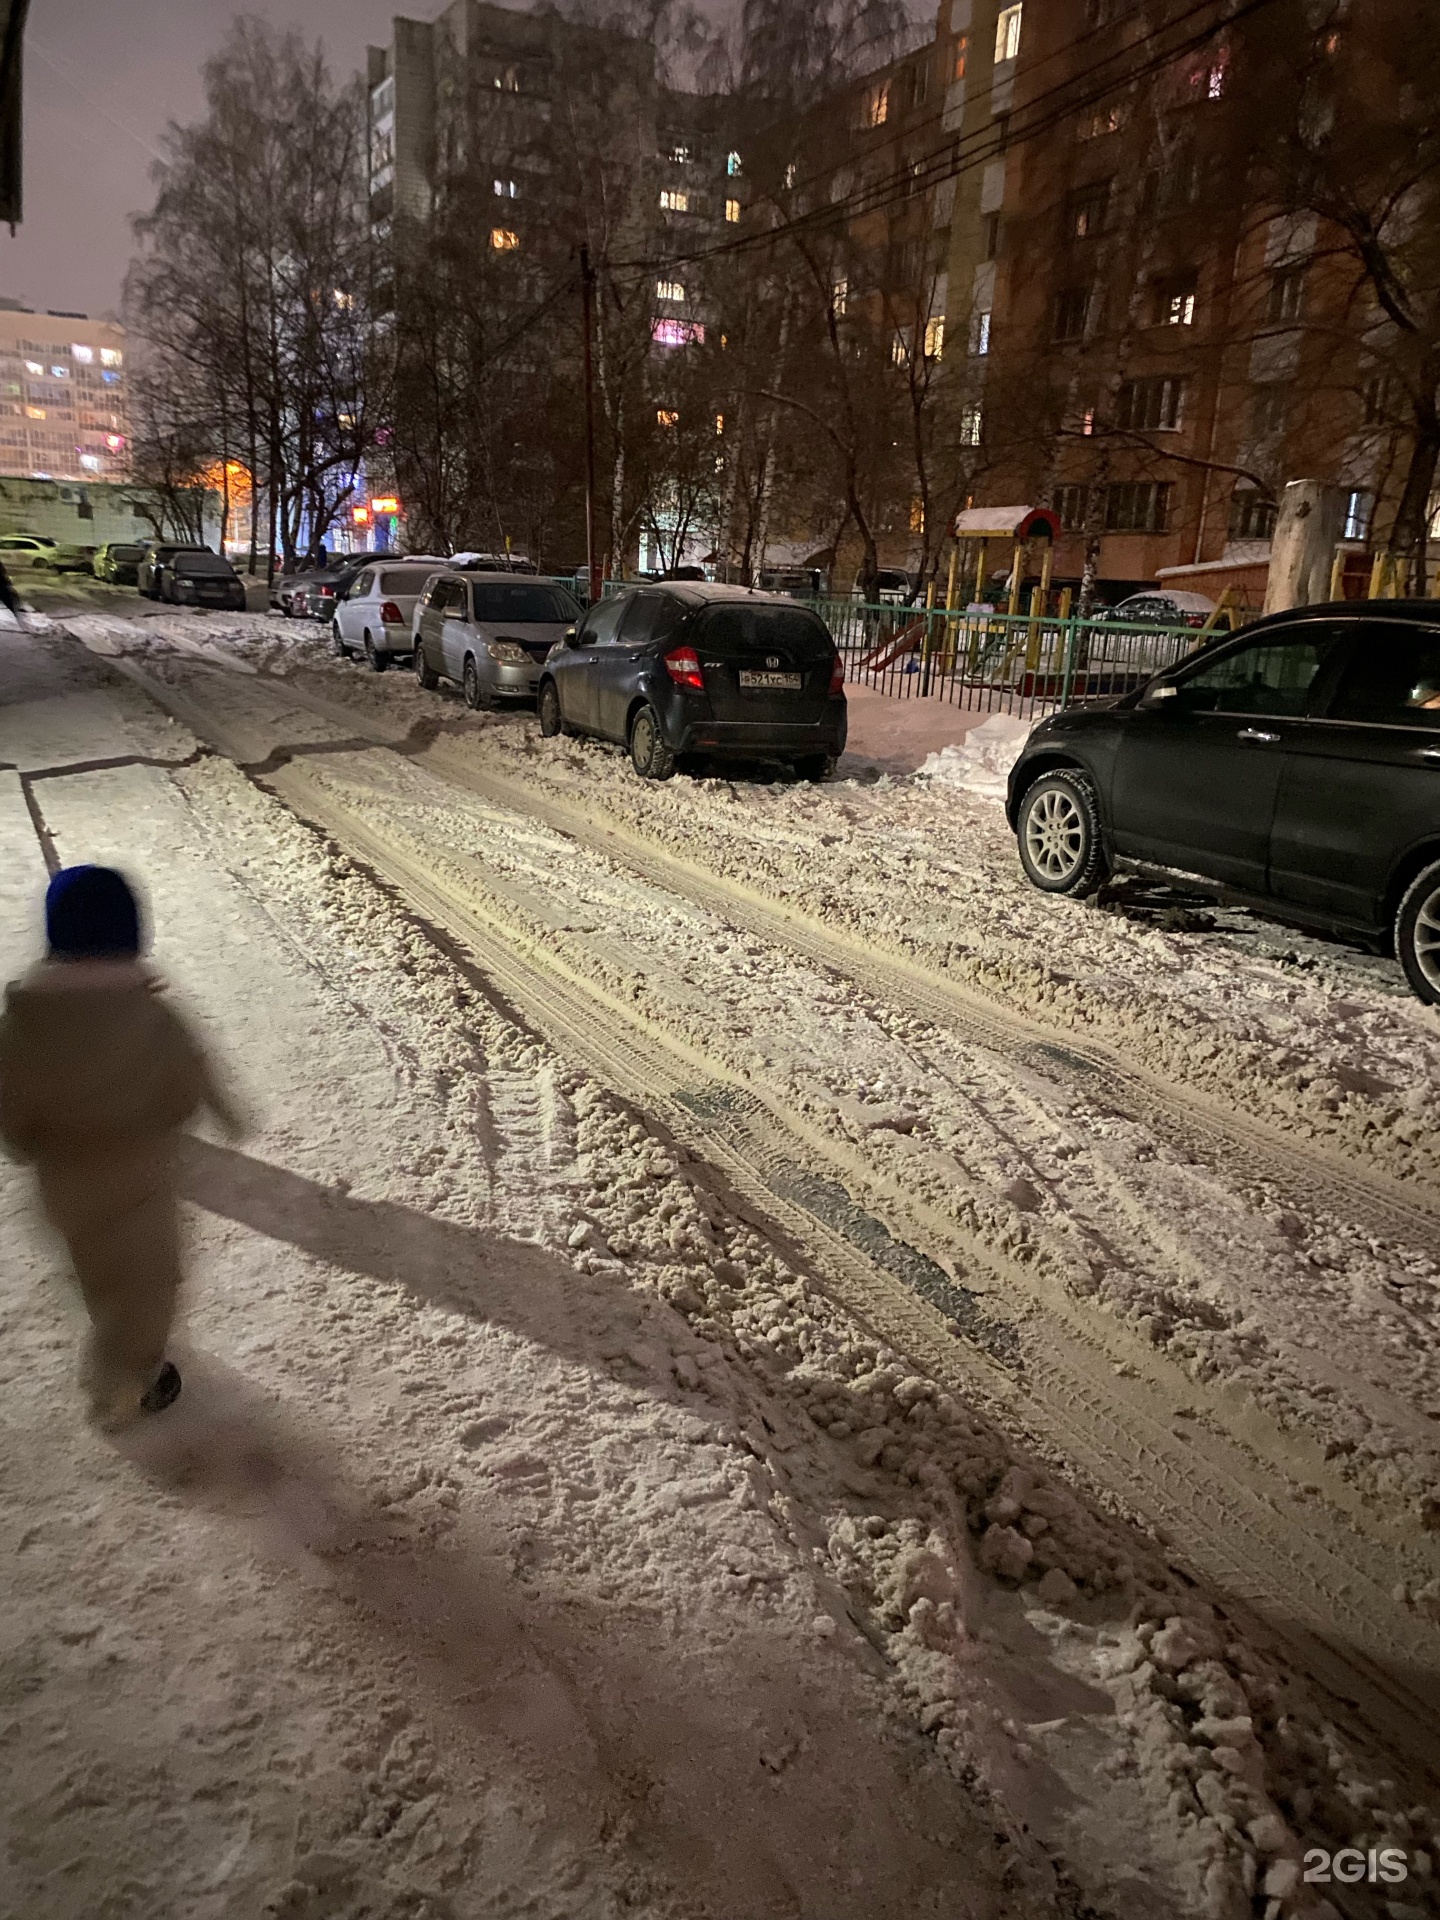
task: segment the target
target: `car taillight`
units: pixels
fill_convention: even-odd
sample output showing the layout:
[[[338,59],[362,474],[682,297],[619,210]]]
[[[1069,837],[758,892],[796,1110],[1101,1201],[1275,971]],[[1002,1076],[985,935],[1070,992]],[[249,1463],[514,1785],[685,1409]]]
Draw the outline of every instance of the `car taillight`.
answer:
[[[833,663],[829,691],[832,696],[842,692],[844,685],[844,669],[842,657],[837,653]]]
[[[320,586],[317,590],[319,594],[322,598],[329,598],[334,597],[335,589],[333,586]]]
[[[685,646],[671,650],[664,657],[664,664],[675,685],[703,690],[704,682],[698,657],[693,647]]]
[[[401,611],[396,603],[392,601],[385,601],[380,610],[380,617],[383,624],[390,625],[404,625],[404,618]]]

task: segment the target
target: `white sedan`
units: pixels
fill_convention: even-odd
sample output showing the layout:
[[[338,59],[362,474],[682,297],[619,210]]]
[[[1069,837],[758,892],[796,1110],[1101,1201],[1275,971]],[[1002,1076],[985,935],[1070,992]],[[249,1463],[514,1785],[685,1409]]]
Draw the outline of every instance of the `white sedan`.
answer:
[[[379,563],[365,568],[353,581],[334,611],[331,628],[336,653],[347,658],[361,651],[375,671],[383,671],[394,658],[411,656],[413,645],[411,634],[413,612],[428,579],[445,563],[428,559],[422,562],[412,561]]]

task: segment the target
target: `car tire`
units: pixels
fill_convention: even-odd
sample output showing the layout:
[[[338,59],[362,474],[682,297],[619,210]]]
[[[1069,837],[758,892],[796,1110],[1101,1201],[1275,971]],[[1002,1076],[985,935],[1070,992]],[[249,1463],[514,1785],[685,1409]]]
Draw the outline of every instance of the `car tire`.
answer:
[[[462,688],[465,705],[472,710],[483,711],[493,711],[497,702],[493,691],[484,684],[479,676],[478,665],[473,654],[466,654],[462,672]]]
[[[371,634],[367,631],[364,635],[364,648],[366,659],[372,670],[378,674],[388,669],[389,661],[388,655],[376,649]]]
[[[344,642],[338,623],[332,623],[331,633],[333,653],[339,658],[347,660],[350,656],[350,650]]]
[[[1409,886],[1400,904],[1394,924],[1395,950],[1412,990],[1421,1001],[1431,1005],[1440,1005],[1440,860],[1424,869]]]
[[[639,777],[661,782],[672,777],[676,770],[676,755],[665,743],[657,714],[651,706],[645,705],[638,709],[631,722],[629,736],[629,747],[632,766]]]
[[[545,738],[559,737],[565,730],[557,686],[553,680],[547,679],[541,683],[537,698],[537,708],[540,732]]]
[[[1062,768],[1040,776],[1026,792],[1019,808],[1016,830],[1020,860],[1028,878],[1037,888],[1052,893],[1081,896],[1094,892],[1108,875],[1109,865],[1104,848],[1097,791],[1088,775],[1076,769]]]
[[[803,756],[793,761],[794,773],[799,780],[812,783],[823,783],[833,776],[837,763],[836,756],[824,753]]]
[[[437,690],[439,685],[439,676],[428,664],[424,655],[423,648],[417,640],[413,653],[413,664],[417,682],[422,689],[429,691]]]

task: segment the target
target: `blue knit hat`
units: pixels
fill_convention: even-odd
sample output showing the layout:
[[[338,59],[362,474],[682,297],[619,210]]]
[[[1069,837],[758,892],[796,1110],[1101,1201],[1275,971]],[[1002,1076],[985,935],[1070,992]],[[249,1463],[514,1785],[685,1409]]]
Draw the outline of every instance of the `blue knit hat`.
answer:
[[[112,869],[89,864],[62,869],[51,878],[46,894],[46,931],[51,954],[62,959],[136,955],[140,948],[140,917],[136,898],[124,876]]]

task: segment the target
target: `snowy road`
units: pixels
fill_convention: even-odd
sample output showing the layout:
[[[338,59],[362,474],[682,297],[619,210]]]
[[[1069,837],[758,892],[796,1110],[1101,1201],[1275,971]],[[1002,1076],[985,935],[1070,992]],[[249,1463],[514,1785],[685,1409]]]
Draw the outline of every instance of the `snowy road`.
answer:
[[[1297,1785],[1317,1710],[1297,1701],[1284,1739],[1254,1703],[1233,1765],[1170,1704],[1218,1689],[1197,1723],[1235,1719],[1251,1675],[1288,1665],[1360,1701],[1359,1739],[1399,1762],[1394,1814],[1371,1796],[1366,1831],[1424,1827],[1399,1809],[1436,1750],[1438,1384],[1432,1134],[1424,1123],[1440,1033],[1380,972],[1341,957],[1299,967],[1115,916],[1069,912],[1082,928],[1069,998],[1040,965],[983,802],[883,783],[816,792],[680,782],[633,788],[611,757],[362,678],[264,622],[77,620],[196,730],[252,772],[209,761],[32,780],[41,823],[66,859],[104,847],[153,874],[184,986],[232,1036],[254,1085],[285,1090],[244,1165],[213,1147],[197,1155],[194,1196],[204,1210],[203,1265],[255,1281],[243,1308],[201,1283],[202,1346],[323,1416],[327,1448],[354,1462],[421,1456],[418,1536],[377,1535],[375,1491],[291,1472],[288,1438],[271,1439],[255,1486],[197,1473],[200,1507],[247,1568],[273,1550],[332,1597],[335,1530],[351,1539],[354,1618],[413,1616],[458,1657],[429,1558],[442,1557],[461,1612],[539,1588],[533,1640],[527,1618],[499,1631],[522,1688],[554,1689],[600,1753],[619,1737],[571,1657],[610,1641],[586,1621],[596,1589],[657,1612],[643,1669],[679,1609],[701,1621],[659,1663],[696,1663],[682,1691],[624,1715],[637,1811],[613,1799],[610,1758],[580,1770],[563,1812],[531,1799],[484,1834],[535,1906],[465,1905],[471,1859],[437,1812],[410,1827],[399,1862],[357,1867],[384,1835],[335,1835],[343,1795],[320,1791],[341,1872],[409,1872],[420,1828],[434,1841],[415,1884],[460,1912],[608,1912],[648,1870],[648,1912],[1064,1912],[1058,1855],[1099,1911],[1250,1912],[1246,1881],[1284,1897],[1296,1842],[1335,1823],[1335,1793]],[[697,1842],[681,1808],[693,1783],[665,1741],[723,1674],[724,1710],[702,1738],[730,1813],[751,1820],[739,1755],[773,1689],[797,1688],[798,1755],[769,1771],[775,1858],[743,1898],[717,1891],[740,1865],[712,1832],[698,1886],[675,1869]],[[131,686],[93,686],[71,651],[45,650],[61,695],[12,698],[0,758],[42,770],[126,755],[187,760],[195,741]],[[1161,1529],[1242,1620],[1250,1644],[1224,1650],[1198,1616],[1147,1660],[1146,1617],[1193,1612],[1158,1553],[1059,1489],[1001,1481],[1007,1444],[991,1421],[1073,1475],[1082,1489]],[[933,1849],[968,1849],[965,1821],[1008,1821],[1023,1897],[1000,1870],[957,1877]],[[467,1807],[497,1731],[525,1746],[492,1681],[471,1724],[446,1724],[465,1754]],[[388,882],[438,933],[427,937],[253,784],[257,779]],[[612,1447],[656,1464],[654,1485],[596,1527]],[[1077,1618],[1028,1610],[985,1574],[1078,1584]],[[789,1859],[793,1822],[868,1807],[867,1831]],[[476,1415],[511,1367],[531,1382],[509,1426]],[[934,1734],[922,1752],[879,1716],[887,1688]],[[10,793],[6,845],[36,871],[35,822]],[[1208,980],[1226,984],[1210,1054],[1192,1061]],[[755,1694],[734,1698],[736,1581]],[[474,1266],[487,1310],[452,1293],[456,1265]],[[233,976],[201,958],[225,928]],[[277,1839],[249,1842],[256,1872],[273,1870]]]

